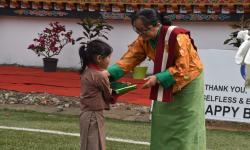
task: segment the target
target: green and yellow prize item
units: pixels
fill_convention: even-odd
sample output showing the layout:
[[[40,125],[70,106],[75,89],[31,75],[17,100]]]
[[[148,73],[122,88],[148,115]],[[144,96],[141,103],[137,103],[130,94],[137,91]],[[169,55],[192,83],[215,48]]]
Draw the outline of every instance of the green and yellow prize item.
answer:
[[[111,85],[112,93],[117,95],[121,95],[133,90],[135,90],[137,87],[137,85],[129,83],[119,82],[111,82]]]

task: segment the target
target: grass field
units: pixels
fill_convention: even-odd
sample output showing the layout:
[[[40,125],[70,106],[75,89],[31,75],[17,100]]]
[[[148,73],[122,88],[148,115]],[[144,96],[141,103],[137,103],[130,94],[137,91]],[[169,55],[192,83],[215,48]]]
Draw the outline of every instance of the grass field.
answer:
[[[31,132],[0,129],[0,150],[75,150],[79,149],[79,137],[71,136],[48,134],[50,133],[41,133]],[[0,126],[15,127],[28,128],[48,130],[55,130],[59,131],[75,133],[79,133],[79,123],[78,116],[41,113],[30,111],[19,111],[4,109],[0,109]],[[220,130],[207,130],[207,148],[210,150],[250,150],[250,132],[232,132]],[[133,122],[110,119],[106,119],[106,133],[107,137],[126,139],[148,142],[150,141],[150,123]],[[107,141],[107,150],[148,150],[150,146],[146,145],[141,145],[128,143],[124,143],[111,141]]]

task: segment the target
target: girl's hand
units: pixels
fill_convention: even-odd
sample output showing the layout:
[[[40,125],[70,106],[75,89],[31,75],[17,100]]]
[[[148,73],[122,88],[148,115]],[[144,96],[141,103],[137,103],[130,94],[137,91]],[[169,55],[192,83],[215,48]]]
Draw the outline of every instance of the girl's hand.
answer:
[[[120,95],[114,94],[112,94],[110,102],[111,104],[115,104],[117,101],[117,100]]]
[[[146,80],[146,84],[145,82],[142,87],[144,89],[149,88],[155,85],[156,85],[156,84],[158,81],[156,76],[155,75],[151,75],[153,76],[150,76],[146,78],[143,79]]]

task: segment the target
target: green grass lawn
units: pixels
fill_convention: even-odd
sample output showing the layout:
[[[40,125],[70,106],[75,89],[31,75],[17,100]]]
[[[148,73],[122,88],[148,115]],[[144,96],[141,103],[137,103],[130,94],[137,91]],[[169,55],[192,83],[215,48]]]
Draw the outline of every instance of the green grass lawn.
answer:
[[[5,130],[1,130],[0,128],[0,149],[3,150],[79,150],[80,148],[79,141],[79,137],[75,137],[67,136],[57,135],[42,133],[27,132],[23,131]],[[138,145],[132,144],[123,143],[107,141],[107,149],[110,150],[145,150],[149,149],[149,146]]]
[[[79,137],[68,136],[62,135],[57,135],[45,133],[40,133],[0,129],[0,150],[75,150],[79,149]],[[4,109],[0,109],[0,126],[16,127],[53,130],[75,133],[79,133],[79,121],[78,116],[42,113],[31,111],[19,111]],[[232,132],[220,130],[207,130],[207,148],[210,150],[250,150],[250,132]],[[126,139],[149,142],[150,140],[150,124],[148,123],[125,121],[110,119],[106,119],[106,135],[110,137]],[[144,145],[140,145],[125,143],[115,142],[111,141],[107,141],[107,150],[148,150],[150,146]]]

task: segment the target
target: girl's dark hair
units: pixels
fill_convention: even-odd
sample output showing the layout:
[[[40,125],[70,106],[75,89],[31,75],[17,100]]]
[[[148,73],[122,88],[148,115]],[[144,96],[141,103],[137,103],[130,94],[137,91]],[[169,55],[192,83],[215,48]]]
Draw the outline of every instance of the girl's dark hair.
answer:
[[[155,9],[151,8],[146,8],[139,10],[139,11],[132,15],[131,16],[131,23],[133,27],[134,25],[134,23],[136,19],[141,19],[144,25],[144,26],[148,26],[151,25],[156,26],[158,22],[159,22],[164,25],[170,25],[172,24],[170,19],[167,18],[167,16],[161,15],[159,15]]]
[[[86,45],[82,45],[79,49],[79,53],[81,64],[80,74],[82,74],[85,69],[87,65],[92,63],[95,64],[97,63],[96,57],[97,55],[101,55],[102,57],[106,57],[110,55],[111,54],[113,50],[111,46],[104,42],[98,39],[94,40],[93,40],[87,43],[87,47]]]

